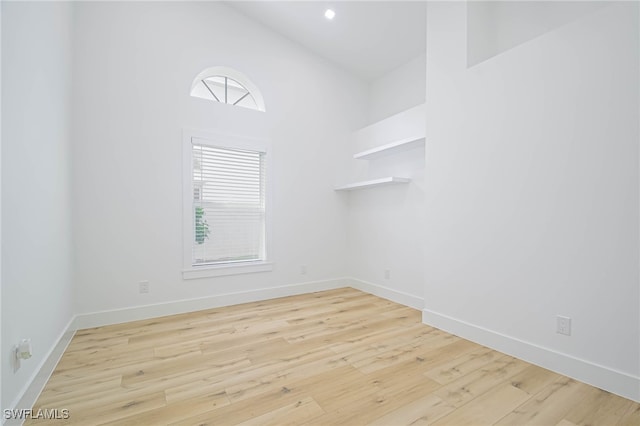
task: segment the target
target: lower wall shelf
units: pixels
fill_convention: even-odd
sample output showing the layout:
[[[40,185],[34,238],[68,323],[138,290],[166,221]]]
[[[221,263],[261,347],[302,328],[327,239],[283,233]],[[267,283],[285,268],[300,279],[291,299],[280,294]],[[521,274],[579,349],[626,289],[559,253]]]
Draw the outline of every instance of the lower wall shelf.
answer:
[[[365,181],[357,182],[334,188],[335,191],[348,191],[368,188],[387,185],[409,183],[411,179],[402,177],[391,176],[382,178]]]

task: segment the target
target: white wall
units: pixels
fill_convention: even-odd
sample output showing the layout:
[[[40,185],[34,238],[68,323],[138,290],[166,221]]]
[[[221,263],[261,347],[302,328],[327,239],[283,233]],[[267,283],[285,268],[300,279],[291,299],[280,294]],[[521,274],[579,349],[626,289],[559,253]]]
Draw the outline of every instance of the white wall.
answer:
[[[66,3],[22,3],[2,2],[2,278],[2,408],[13,407],[72,317],[72,267],[69,134],[71,63],[71,6]],[[23,361],[17,373],[13,371],[11,349],[23,338],[32,338],[33,358]]]
[[[604,6],[609,2],[587,1],[488,1],[472,1],[467,3],[467,59],[469,67],[476,64],[575,20]]]
[[[638,3],[612,4],[468,69],[466,61],[466,6],[458,3],[428,3],[427,92],[427,143],[425,181],[426,211],[424,321],[640,401],[640,300],[638,268],[639,173],[638,158],[639,76]],[[571,337],[555,334],[556,314],[573,318]]]
[[[369,125],[370,124],[388,117],[425,102],[426,66],[426,54],[421,54],[405,64],[397,68],[371,83],[368,110]]]
[[[256,24],[218,2],[172,3],[130,3],[75,3],[75,25],[74,102],[78,107],[74,116],[74,199],[77,296],[76,311],[84,313],[211,296],[342,277],[347,273],[346,201],[332,190],[348,157],[348,134],[365,123],[367,86],[289,41]],[[271,138],[273,162],[273,272],[184,281],[182,277],[182,181],[181,154],[183,127],[244,133]],[[263,91],[267,110],[266,114],[188,97],[192,79],[203,69],[217,65],[230,66],[244,73]],[[138,294],[138,281],[150,281],[150,294]],[[307,265],[308,273],[301,276],[301,265]]]
[[[375,188],[351,192],[345,196],[349,201],[348,219],[349,253],[349,268],[351,277],[373,285],[378,294],[418,308],[422,308],[423,266],[422,234],[424,213],[424,148],[420,147],[374,160],[351,160],[351,180],[358,181],[392,175],[412,178],[408,185]],[[424,109],[415,108],[418,120],[396,120],[400,112],[424,103],[425,89],[425,55],[419,56],[371,84],[369,111],[371,125],[354,136],[351,142],[351,154],[419,133],[424,134]],[[407,119],[416,118],[409,113]],[[375,125],[380,120],[386,124]],[[387,269],[390,273],[388,279],[385,273]],[[374,290],[370,285],[368,291]]]

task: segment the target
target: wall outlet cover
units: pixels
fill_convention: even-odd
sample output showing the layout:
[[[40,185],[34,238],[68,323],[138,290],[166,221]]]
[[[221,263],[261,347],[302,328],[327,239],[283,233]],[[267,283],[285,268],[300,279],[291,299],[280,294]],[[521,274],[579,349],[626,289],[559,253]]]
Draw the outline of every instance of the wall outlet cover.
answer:
[[[569,336],[571,335],[571,317],[557,316],[557,333]]]

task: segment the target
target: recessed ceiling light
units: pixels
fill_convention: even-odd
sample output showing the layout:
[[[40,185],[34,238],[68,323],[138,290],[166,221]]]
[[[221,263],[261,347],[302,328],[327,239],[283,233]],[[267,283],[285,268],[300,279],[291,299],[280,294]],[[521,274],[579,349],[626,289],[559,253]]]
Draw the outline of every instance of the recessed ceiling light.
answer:
[[[335,16],[335,11],[331,9],[327,9],[324,14],[325,17],[330,20],[333,20]]]

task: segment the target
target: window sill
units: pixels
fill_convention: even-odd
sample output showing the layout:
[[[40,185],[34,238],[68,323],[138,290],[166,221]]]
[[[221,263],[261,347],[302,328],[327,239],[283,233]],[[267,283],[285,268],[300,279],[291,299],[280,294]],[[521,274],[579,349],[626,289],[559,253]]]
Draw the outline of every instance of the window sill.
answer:
[[[269,262],[252,262],[254,263],[238,264],[228,264],[222,265],[194,267],[190,269],[186,269],[182,271],[184,280],[212,277],[225,276],[263,272],[267,272],[273,270],[273,263]]]

